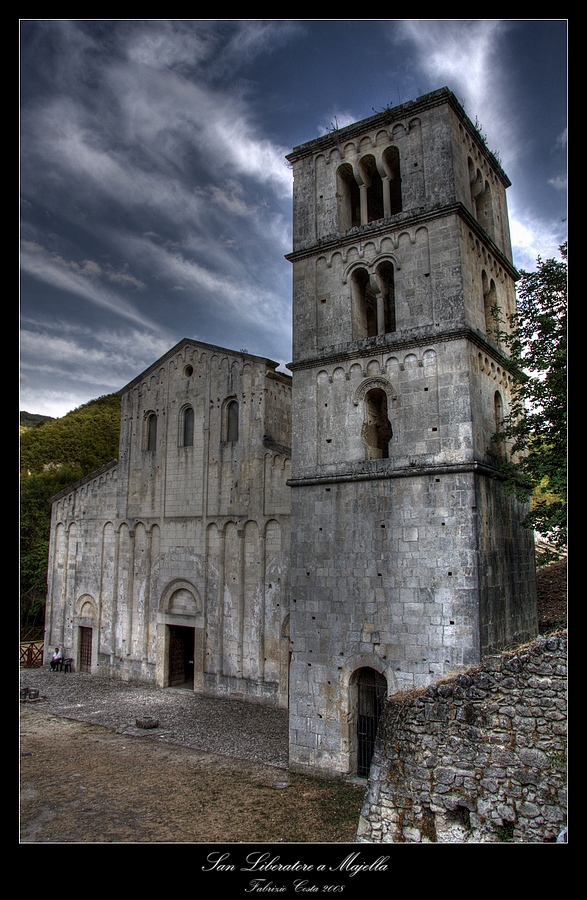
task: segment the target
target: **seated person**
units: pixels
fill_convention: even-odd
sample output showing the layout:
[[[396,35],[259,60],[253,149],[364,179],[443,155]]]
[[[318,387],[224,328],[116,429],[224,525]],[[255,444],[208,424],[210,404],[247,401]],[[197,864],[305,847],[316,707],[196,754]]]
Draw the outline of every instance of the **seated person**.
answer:
[[[51,660],[50,667],[51,665],[51,670],[55,671],[60,665],[63,659],[62,653],[58,647],[56,647]]]

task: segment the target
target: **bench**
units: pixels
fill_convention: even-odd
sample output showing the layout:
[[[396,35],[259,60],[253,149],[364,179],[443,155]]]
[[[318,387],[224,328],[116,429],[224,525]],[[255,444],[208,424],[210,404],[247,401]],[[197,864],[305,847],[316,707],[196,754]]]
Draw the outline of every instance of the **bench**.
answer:
[[[66,658],[62,659],[59,665],[59,671],[62,671],[66,673],[72,671],[73,663],[74,662],[73,658]]]

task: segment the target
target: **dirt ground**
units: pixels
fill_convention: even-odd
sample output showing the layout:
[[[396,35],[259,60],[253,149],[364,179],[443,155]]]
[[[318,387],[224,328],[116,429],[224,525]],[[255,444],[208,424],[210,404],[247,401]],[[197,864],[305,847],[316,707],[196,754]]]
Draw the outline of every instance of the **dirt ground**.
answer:
[[[104,727],[50,715],[31,703],[21,707],[21,843],[167,843],[202,842],[209,843],[354,842],[364,791],[363,786],[302,776],[276,767],[220,756],[172,744],[155,743],[145,738],[116,733]]]
[[[567,562],[566,558],[537,570],[537,593],[539,628],[540,633],[546,633],[554,629],[567,627]]]

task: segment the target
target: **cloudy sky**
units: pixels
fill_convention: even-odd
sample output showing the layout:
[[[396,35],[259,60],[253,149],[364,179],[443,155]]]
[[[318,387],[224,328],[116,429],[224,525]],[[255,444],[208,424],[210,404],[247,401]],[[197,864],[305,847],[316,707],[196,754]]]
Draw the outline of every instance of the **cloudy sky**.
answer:
[[[184,337],[269,357],[284,365],[291,359],[291,265],[283,257],[291,250],[292,176],[284,157],[292,148],[330,130],[447,85],[481,129],[512,182],[508,195],[516,267],[532,270],[537,256],[554,257],[566,235],[567,20],[381,20],[20,20],[21,273],[20,300],[21,409],[57,417],[96,397],[118,390]]]

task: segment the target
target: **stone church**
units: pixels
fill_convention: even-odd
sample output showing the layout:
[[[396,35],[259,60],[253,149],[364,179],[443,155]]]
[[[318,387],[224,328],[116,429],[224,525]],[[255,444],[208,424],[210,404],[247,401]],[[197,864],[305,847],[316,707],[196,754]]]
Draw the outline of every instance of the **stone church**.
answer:
[[[288,157],[293,170],[293,347],[290,377],[271,360],[184,339],[121,391],[122,413],[119,458],[53,498],[45,647],[61,646],[81,671],[289,708],[291,769],[333,775],[368,774],[378,718],[385,698],[407,689],[423,687],[495,650],[537,633],[533,534],[521,526],[526,510],[504,490],[496,469],[509,448],[491,441],[509,407],[512,375],[496,322],[515,309],[515,282],[506,201],[507,177],[452,93],[446,87],[296,147]]]

